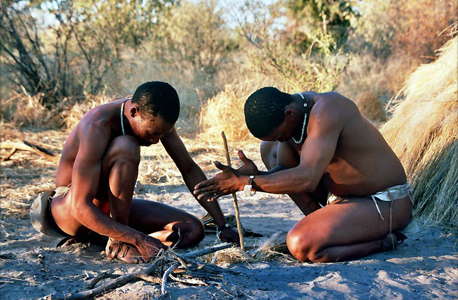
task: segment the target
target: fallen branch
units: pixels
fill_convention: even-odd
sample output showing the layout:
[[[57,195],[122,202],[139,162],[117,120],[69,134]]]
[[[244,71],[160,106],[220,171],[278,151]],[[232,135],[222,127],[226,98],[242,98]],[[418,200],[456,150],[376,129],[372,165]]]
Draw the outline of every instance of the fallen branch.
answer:
[[[244,251],[245,251],[244,243],[244,239],[242,226],[240,220],[240,215],[236,193],[232,193],[234,209],[235,211],[235,216],[239,238],[240,246],[243,252]],[[221,133],[222,135],[225,151],[228,167],[231,167],[231,162],[228,147],[226,136],[223,130]]]
[[[11,152],[7,157],[5,160],[8,159],[18,150],[28,151],[33,152],[49,160],[54,160],[56,156],[55,155],[54,153],[49,150],[45,148],[24,140],[25,141],[19,142],[8,141],[2,142],[0,144],[0,148],[5,149],[15,149],[17,150]]]

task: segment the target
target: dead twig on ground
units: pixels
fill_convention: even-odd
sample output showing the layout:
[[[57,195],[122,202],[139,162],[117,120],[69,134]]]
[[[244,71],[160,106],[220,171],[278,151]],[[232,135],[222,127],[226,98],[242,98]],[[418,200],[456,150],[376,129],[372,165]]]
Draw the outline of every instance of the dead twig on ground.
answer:
[[[171,265],[164,273],[162,277],[161,291],[161,295],[165,295],[167,293],[166,288],[167,280],[169,276],[179,265],[180,264],[176,263],[172,265]]]
[[[56,156],[54,153],[47,149],[30,142],[24,140],[20,142],[7,141],[3,142],[0,143],[0,148],[5,149],[12,149],[12,151],[3,159],[5,160],[10,159],[13,154],[18,150],[28,151],[33,152],[43,157],[48,160],[55,160]]]
[[[245,249],[244,244],[244,240],[243,231],[240,220],[240,215],[236,193],[234,193],[236,192],[232,193],[234,209],[235,211],[235,215],[237,227],[237,229],[239,237],[240,246],[243,252]],[[221,133],[223,140],[225,151],[227,163],[228,167],[231,167],[231,161],[230,157],[229,152],[226,136],[223,130]]]

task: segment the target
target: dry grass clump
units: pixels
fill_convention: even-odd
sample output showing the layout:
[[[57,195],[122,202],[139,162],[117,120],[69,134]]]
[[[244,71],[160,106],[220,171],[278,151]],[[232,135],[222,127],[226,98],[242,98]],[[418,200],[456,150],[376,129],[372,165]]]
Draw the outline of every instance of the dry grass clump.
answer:
[[[58,116],[41,104],[41,95],[30,96],[22,93],[12,92],[11,96],[1,101],[0,114],[0,119],[5,122],[10,122],[19,127],[56,127],[60,125]]]
[[[113,99],[105,95],[87,95],[84,101],[75,104],[70,108],[64,111],[62,115],[63,115],[65,126],[67,129],[71,129],[76,126],[77,123],[82,119],[83,115],[91,109],[95,107],[108,102]]]
[[[210,140],[221,140],[221,131],[224,131],[229,141],[239,141],[251,139],[253,138],[245,124],[244,109],[244,104],[248,96],[258,88],[261,87],[249,87],[248,84],[240,84],[238,85],[226,85],[224,90],[208,101],[201,110],[200,121],[201,134],[199,138]]]
[[[363,115],[372,121],[379,122],[384,122],[387,118],[387,114],[385,106],[389,99],[393,97],[402,88],[402,84],[406,78],[415,68],[418,64],[417,60],[410,59],[404,56],[394,56],[384,61],[370,54],[361,54],[352,56],[345,70],[340,83],[336,90],[347,97],[354,100]]]
[[[435,62],[421,66],[410,76],[403,90],[404,100],[396,107],[392,119],[383,126],[382,131],[385,137],[401,160],[408,174],[414,185],[414,197],[416,204],[416,213],[440,222],[458,225],[458,210],[455,203],[458,198],[458,94],[458,80],[457,76],[458,62],[458,36],[447,42],[440,52],[440,56]]]
[[[278,232],[260,242],[258,241],[260,240],[246,239],[246,250],[244,253],[239,247],[233,247],[221,250],[206,256],[206,261],[212,263],[222,266],[226,266],[238,263],[251,263],[272,260],[281,260],[285,262],[298,262],[289,253],[285,241],[286,237],[285,233]]]

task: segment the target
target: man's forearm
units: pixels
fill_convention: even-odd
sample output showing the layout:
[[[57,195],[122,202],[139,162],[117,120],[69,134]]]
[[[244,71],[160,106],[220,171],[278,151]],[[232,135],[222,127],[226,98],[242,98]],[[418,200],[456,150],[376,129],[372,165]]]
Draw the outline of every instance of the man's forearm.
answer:
[[[278,170],[274,173],[262,175],[256,176],[253,183],[256,190],[269,193],[280,194],[298,193],[306,191],[312,192],[316,186],[312,176],[308,176],[307,172],[299,169],[300,168],[290,168],[292,169]],[[239,190],[243,190],[243,186],[248,183],[248,176],[239,176]]]
[[[197,197],[196,199],[199,203],[213,218],[215,222],[218,226],[224,226],[225,222],[224,216],[219,205],[217,201],[213,201],[199,200]],[[193,193],[194,186],[200,182],[206,180],[206,177],[202,170],[196,165],[190,171],[183,175],[183,178],[189,190]]]
[[[117,222],[102,213],[100,209],[96,207],[92,204],[81,205],[75,209],[73,215],[82,225],[95,232],[101,235],[106,236],[119,241],[134,245],[136,245],[138,241],[141,237],[144,234],[126,225]]]
[[[258,174],[252,174],[255,175],[268,175],[284,170],[289,169],[285,167],[278,165],[280,166],[277,166],[267,171],[258,171]]]

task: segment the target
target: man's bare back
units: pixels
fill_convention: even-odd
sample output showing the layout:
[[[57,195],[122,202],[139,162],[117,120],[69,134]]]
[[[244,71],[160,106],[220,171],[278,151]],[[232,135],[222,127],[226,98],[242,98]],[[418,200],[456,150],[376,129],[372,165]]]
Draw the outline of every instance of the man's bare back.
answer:
[[[391,186],[406,183],[406,176],[404,170],[399,160],[383,138],[379,131],[365,118],[361,115],[354,102],[336,93],[324,93],[313,96],[315,110],[336,110],[343,125],[339,135],[334,154],[323,175],[322,179],[328,191],[336,196],[362,196],[371,194]],[[309,130],[313,130],[313,126],[319,126],[319,116],[315,115],[312,107],[309,124]],[[288,146],[295,147],[294,142],[289,141]],[[298,151],[299,156],[301,153],[302,146]]]
[[[386,238],[393,239],[392,232],[401,229],[410,221],[411,207],[405,173],[400,162],[376,128],[362,116],[352,101],[336,93],[306,93],[290,95],[271,88],[263,88],[252,94],[245,105],[245,113],[247,125],[251,132],[261,140],[261,157],[269,171],[261,172],[243,153],[239,154],[243,164],[237,171],[217,163],[223,172],[195,187],[195,193],[199,198],[212,200],[224,194],[242,190],[247,185],[258,191],[288,195],[307,216],[289,232],[287,243],[291,253],[300,260],[319,261],[331,261],[349,259],[366,255],[373,252],[383,250]],[[329,193],[333,194],[336,201],[320,209],[327,202]]]

